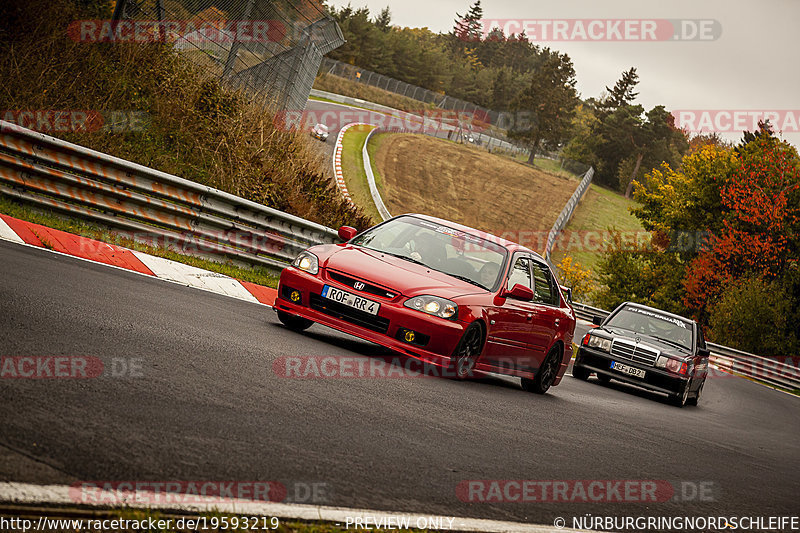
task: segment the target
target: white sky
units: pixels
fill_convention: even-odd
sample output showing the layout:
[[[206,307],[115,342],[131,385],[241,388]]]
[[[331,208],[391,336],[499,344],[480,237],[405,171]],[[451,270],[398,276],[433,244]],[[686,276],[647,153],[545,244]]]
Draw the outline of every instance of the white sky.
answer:
[[[648,109],[662,104],[669,110],[720,110],[743,111],[792,110],[796,118],[800,113],[800,38],[797,27],[800,20],[800,1],[796,0],[673,0],[669,2],[650,0],[566,0],[547,2],[501,0],[482,0],[484,19],[713,19],[721,23],[722,35],[715,41],[611,42],[541,42],[537,43],[567,53],[573,59],[581,97],[599,96],[606,86],[612,86],[623,71],[635,66],[640,77],[638,102]],[[329,4],[338,8],[349,3],[354,7],[367,6],[373,16],[388,5],[392,13],[392,23],[397,26],[426,27],[435,32],[447,32],[452,28],[456,12],[464,14],[475,0],[330,0]],[[800,147],[800,124],[793,131],[784,133],[784,139]],[[741,139],[741,132],[722,135],[731,140]]]

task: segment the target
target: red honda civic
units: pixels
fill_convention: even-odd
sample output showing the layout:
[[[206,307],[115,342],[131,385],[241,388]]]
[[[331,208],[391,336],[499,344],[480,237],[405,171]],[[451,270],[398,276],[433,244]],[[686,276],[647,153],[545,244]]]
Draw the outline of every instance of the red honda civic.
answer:
[[[518,244],[460,225],[424,215],[402,215],[388,220],[359,234],[354,228],[342,227],[338,233],[345,243],[314,246],[299,254],[291,266],[282,271],[274,308],[281,322],[289,328],[301,332],[316,322],[403,353],[451,372],[454,377],[466,378],[476,373],[491,372],[520,377],[523,389],[541,394],[560,382],[572,356],[575,315],[547,263],[538,254]]]

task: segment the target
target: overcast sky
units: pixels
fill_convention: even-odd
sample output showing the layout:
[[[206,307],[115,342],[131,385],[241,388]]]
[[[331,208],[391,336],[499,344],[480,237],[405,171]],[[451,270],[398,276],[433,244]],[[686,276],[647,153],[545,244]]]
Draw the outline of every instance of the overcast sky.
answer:
[[[671,110],[720,110],[743,111],[789,110],[800,116],[800,41],[797,26],[800,21],[800,0],[763,0],[759,2],[736,0],[673,0],[669,2],[650,0],[565,0],[544,2],[503,0],[483,0],[484,19],[645,19],[716,20],[721,28],[721,36],[712,41],[610,42],[565,41],[537,43],[568,53],[576,68],[578,90],[583,98],[600,95],[606,85],[611,87],[625,69],[636,67],[640,78],[638,102],[647,109],[660,104]],[[367,6],[373,16],[388,5],[391,11],[393,24],[398,26],[427,27],[435,32],[451,31],[456,12],[464,14],[474,0],[330,0],[329,4],[339,7],[350,4],[354,7]],[[783,137],[800,147],[800,124],[791,133],[785,132]],[[741,132],[723,135],[732,141],[741,138]],[[724,124],[725,116],[713,115]],[[781,121],[792,126],[785,116]]]

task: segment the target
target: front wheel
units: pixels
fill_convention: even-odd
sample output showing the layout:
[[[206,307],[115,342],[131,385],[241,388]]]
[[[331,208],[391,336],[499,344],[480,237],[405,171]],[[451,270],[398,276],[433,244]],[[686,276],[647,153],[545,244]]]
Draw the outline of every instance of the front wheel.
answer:
[[[468,326],[458,344],[452,357],[452,365],[455,371],[455,377],[458,379],[465,379],[472,376],[474,367],[483,347],[483,328],[479,322],[474,322]]]
[[[675,406],[681,408],[687,404],[688,400],[690,384],[688,382],[682,393],[680,393],[670,396],[671,403]]]
[[[699,402],[704,385],[705,381],[703,381],[697,391],[695,396],[687,400],[687,405],[697,406]]]
[[[522,387],[525,391],[540,394],[545,394],[553,384],[558,372],[561,359],[561,355],[558,347],[553,347],[542,365],[537,372],[533,379],[525,378],[521,378],[521,383]]]
[[[278,318],[289,329],[299,332],[308,329],[314,322],[305,318],[290,314],[283,311],[277,311]]]
[[[590,371],[582,367],[573,365],[572,374],[573,377],[583,381],[587,381],[590,375]]]

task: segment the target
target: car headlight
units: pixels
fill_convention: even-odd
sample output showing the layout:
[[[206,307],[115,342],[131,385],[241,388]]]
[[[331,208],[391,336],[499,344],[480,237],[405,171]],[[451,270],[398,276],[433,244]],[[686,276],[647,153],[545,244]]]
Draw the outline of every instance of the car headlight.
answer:
[[[667,371],[675,373],[682,375],[686,375],[688,370],[688,366],[686,362],[677,359],[667,358],[664,367]],[[656,365],[658,367],[658,360]]]
[[[447,319],[455,320],[457,316],[458,310],[457,304],[449,300],[431,295],[421,295],[408,300],[403,304],[407,307],[413,309],[432,315]]]
[[[306,251],[302,251],[297,257],[291,265],[299,269],[315,275],[319,272],[319,265],[318,258],[313,253]]]
[[[588,346],[606,352],[610,352],[611,346],[611,340],[600,337],[594,335],[590,335],[588,342]]]

